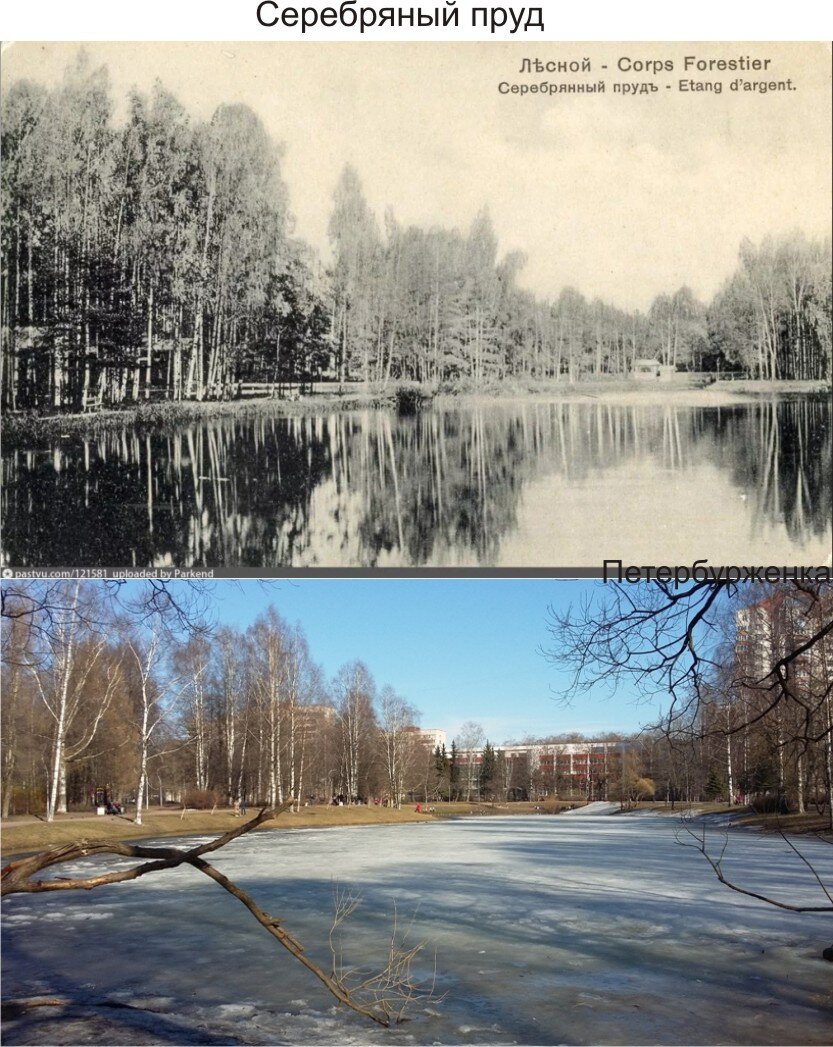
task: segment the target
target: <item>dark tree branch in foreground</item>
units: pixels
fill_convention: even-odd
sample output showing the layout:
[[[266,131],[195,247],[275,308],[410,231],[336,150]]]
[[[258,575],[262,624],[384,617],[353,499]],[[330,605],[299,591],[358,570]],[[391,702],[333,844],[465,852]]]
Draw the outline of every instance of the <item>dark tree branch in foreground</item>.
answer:
[[[803,913],[833,912],[833,895],[830,888],[825,885],[814,866],[809,861],[788,838],[784,832],[780,830],[780,836],[793,852],[807,867],[827,900],[827,904],[817,905],[794,905],[738,885],[725,876],[722,864],[728,844],[728,833],[724,832],[723,842],[716,857],[709,852],[707,840],[707,828],[704,824],[697,829],[693,828],[690,818],[681,818],[682,830],[676,835],[679,845],[696,849],[708,862],[720,883],[736,892],[785,910]],[[680,837],[683,831],[690,837],[690,842]]]
[[[90,890],[103,885],[134,880],[150,873],[188,865],[209,877],[244,905],[259,923],[327,988],[336,999],[359,1014],[384,1027],[405,1020],[405,1011],[411,1003],[434,999],[433,985],[424,989],[411,979],[410,964],[423,945],[407,950],[400,946],[395,926],[387,962],[381,970],[355,985],[350,984],[349,973],[334,963],[331,975],[306,954],[303,945],[284,927],[279,919],[264,911],[251,896],[203,858],[205,854],[215,851],[289,809],[292,800],[273,808],[265,807],[252,819],[210,841],[191,848],[151,847],[123,842],[83,839],[38,853],[11,863],[3,867],[0,894],[37,893],[72,890]],[[143,863],[127,870],[79,878],[33,879],[37,874],[66,862],[104,854],[146,859]],[[337,908],[334,927],[342,922],[346,915]]]
[[[827,651],[833,637],[833,587],[828,583],[792,583],[762,591],[737,582],[708,580],[691,582],[605,583],[594,595],[563,613],[550,609],[548,625],[555,647],[541,651],[550,662],[570,671],[570,681],[559,697],[564,703],[579,695],[602,690],[610,694],[629,682],[641,696],[665,701],[660,726],[666,734],[700,733],[704,725],[703,710],[718,697],[725,702],[740,694],[756,692],[762,700],[744,705],[745,713],[722,726],[719,733],[737,734],[773,713],[780,706],[799,706],[804,710],[790,737],[797,738],[800,727],[807,741],[817,741],[830,734],[830,724],[824,721],[820,733],[812,734],[812,722],[830,703],[833,687]],[[747,596],[760,595],[762,601],[773,593],[784,595],[791,612],[774,616],[763,665],[739,656],[729,640],[735,629],[726,619],[743,606]],[[794,622],[800,609],[802,624]],[[817,669],[814,679],[806,668]]]
[[[662,582],[644,583],[605,583],[601,598],[587,597],[578,608],[570,607],[564,614],[550,609],[548,627],[556,646],[542,651],[546,659],[570,670],[571,680],[561,697],[566,701],[604,685],[611,692],[622,682],[631,681],[642,695],[669,694],[672,700],[670,716],[681,715],[680,705],[687,705],[691,694],[697,694],[715,663],[713,654],[718,635],[717,604],[721,594],[735,595],[736,583],[702,581],[683,585]]]

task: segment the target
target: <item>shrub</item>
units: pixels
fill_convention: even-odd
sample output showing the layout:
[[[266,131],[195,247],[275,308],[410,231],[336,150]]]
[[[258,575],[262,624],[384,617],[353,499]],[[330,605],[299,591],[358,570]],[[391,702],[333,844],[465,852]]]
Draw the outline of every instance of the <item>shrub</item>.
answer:
[[[400,386],[395,390],[394,397],[397,410],[400,415],[411,415],[422,409],[431,399],[430,394],[420,387],[410,386]]]
[[[183,798],[183,803],[187,807],[203,810],[210,809],[216,806],[220,801],[218,793],[214,790],[199,790],[193,789],[186,792]]]

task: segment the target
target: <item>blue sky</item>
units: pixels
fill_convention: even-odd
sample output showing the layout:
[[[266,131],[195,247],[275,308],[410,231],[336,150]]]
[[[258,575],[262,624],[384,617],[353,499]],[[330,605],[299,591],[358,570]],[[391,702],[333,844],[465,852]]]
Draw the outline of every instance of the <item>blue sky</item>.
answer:
[[[476,720],[496,744],[528,734],[541,735],[571,731],[633,730],[650,718],[650,709],[636,706],[625,696],[579,698],[567,709],[556,700],[555,692],[565,679],[537,650],[549,641],[546,623],[548,605],[563,609],[576,602],[597,583],[577,581],[491,579],[286,579],[263,585],[256,581],[217,582],[216,620],[245,629],[271,602],[286,620],[303,625],[312,653],[330,679],[344,662],[359,658],[367,664],[379,685],[390,684],[422,712],[421,726],[447,730],[449,742],[464,721]]]

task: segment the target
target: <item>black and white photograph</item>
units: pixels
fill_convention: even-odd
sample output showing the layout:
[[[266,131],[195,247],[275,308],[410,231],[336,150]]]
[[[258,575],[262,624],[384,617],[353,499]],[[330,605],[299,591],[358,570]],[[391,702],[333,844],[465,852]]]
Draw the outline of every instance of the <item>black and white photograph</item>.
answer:
[[[3,567],[19,571],[52,567],[279,571],[300,568],[601,568],[601,562],[829,565],[831,554],[831,83],[829,46],[821,43],[532,43],[484,43],[13,43],[4,49],[2,68],[2,249]]]

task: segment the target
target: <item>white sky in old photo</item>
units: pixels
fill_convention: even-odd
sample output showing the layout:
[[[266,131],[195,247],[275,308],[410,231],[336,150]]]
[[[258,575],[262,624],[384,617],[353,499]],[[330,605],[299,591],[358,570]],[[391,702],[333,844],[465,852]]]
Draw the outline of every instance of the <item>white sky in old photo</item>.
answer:
[[[709,298],[735,267],[740,241],[799,229],[812,236],[828,235],[830,227],[831,165],[830,49],[826,44],[613,44],[591,43],[306,43],[87,43],[92,63],[108,65],[116,99],[123,101],[131,86],[146,91],[158,76],[196,118],[207,119],[219,103],[242,102],[254,108],[273,137],[285,145],[284,169],[297,234],[328,257],[327,225],[334,187],[344,163],[354,164],[380,223],[388,206],[403,224],[467,227],[481,206],[488,203],[503,252],[522,249],[529,258],[520,282],[542,297],[555,297],[566,284],[626,308],[647,308],[655,294],[687,284],[702,298]],[[534,83],[543,77],[518,74],[524,57],[565,60],[591,57],[595,78],[608,81],[605,95],[500,95],[498,83]],[[23,75],[48,84],[57,82],[79,45],[67,43],[17,43],[4,51],[3,83]],[[725,82],[722,95],[678,92],[683,57],[692,54],[708,59],[744,55],[772,59],[769,72],[719,73]],[[627,97],[611,92],[614,81],[650,82],[650,75],[618,73],[615,63],[622,57],[674,59],[675,72],[658,76],[659,93]],[[734,78],[792,80],[797,90],[767,94],[730,92],[727,83]],[[586,79],[554,74],[542,79]]]

